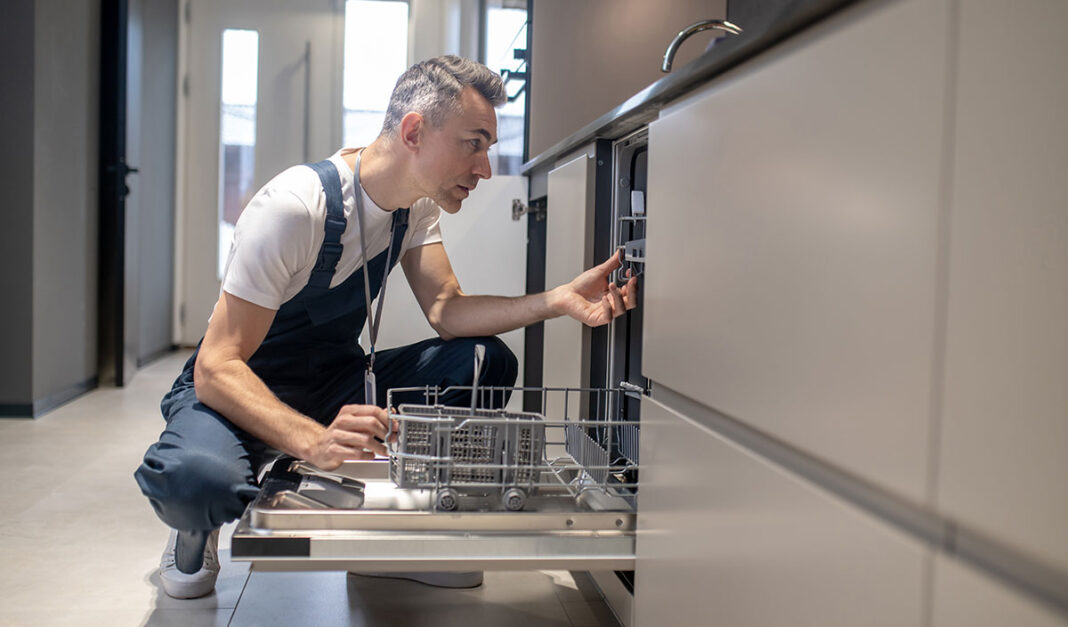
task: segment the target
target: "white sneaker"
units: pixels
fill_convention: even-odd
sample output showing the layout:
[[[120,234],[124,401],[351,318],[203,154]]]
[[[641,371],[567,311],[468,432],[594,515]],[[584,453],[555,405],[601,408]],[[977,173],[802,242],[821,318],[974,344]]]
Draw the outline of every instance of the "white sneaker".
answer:
[[[177,531],[171,530],[169,540],[161,559],[160,574],[163,588],[167,595],[173,598],[186,599],[196,598],[208,595],[213,591],[220,569],[220,565],[218,557],[218,541],[219,529],[215,529],[209,536],[205,547],[202,568],[195,573],[189,574],[181,572],[176,565],[175,553],[177,538]]]
[[[472,588],[480,586],[483,582],[484,576],[483,571],[452,572],[349,572],[353,575],[381,578],[393,578],[410,580],[432,586],[447,588]]]

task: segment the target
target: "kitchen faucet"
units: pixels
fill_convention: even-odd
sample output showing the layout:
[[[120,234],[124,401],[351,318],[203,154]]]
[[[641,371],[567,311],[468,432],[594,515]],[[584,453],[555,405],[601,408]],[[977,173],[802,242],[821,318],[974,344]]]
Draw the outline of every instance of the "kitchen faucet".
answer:
[[[666,50],[661,70],[666,73],[670,72],[674,56],[681,45],[687,38],[694,34],[705,30],[714,29],[721,30],[734,35],[740,34],[743,32],[740,27],[728,21],[724,20],[713,19],[699,21],[687,27],[676,35]]]

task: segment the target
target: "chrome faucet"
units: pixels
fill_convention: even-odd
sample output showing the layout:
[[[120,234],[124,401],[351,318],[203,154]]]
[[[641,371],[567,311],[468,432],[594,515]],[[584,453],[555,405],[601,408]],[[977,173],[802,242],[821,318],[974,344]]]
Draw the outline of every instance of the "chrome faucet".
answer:
[[[728,21],[724,20],[712,19],[714,20],[704,20],[694,23],[678,33],[668,47],[665,53],[661,70],[666,73],[670,72],[674,57],[678,49],[685,40],[692,35],[698,32],[711,29],[721,30],[734,35],[740,34],[743,32],[740,27]]]

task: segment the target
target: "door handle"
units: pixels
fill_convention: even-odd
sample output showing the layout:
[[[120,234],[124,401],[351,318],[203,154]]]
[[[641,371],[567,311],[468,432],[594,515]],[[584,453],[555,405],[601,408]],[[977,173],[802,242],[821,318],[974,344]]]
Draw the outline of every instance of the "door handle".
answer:
[[[139,168],[130,166],[123,162],[119,162],[121,163],[106,166],[105,170],[110,174],[118,174],[124,177],[131,173],[139,173]]]

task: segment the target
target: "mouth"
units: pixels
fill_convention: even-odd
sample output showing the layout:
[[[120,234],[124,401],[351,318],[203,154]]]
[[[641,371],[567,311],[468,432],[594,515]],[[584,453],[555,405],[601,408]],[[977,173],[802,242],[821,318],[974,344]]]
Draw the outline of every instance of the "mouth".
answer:
[[[462,185],[457,185],[456,187],[462,192],[464,197],[467,197],[469,194],[474,188],[473,186],[471,187],[466,186]]]

